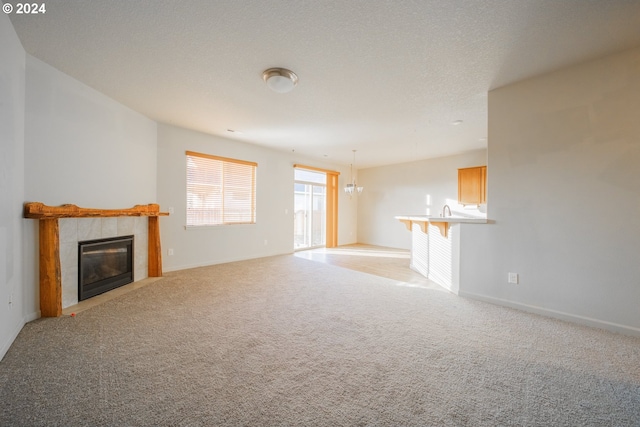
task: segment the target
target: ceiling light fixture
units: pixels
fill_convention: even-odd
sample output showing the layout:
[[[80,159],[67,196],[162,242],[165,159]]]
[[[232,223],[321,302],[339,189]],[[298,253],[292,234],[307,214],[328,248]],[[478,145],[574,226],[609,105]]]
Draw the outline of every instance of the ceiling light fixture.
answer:
[[[292,91],[297,84],[298,80],[297,74],[287,69],[281,68],[271,68],[263,71],[263,79],[270,89],[278,93],[286,93]]]
[[[451,124],[456,126],[462,124],[463,122],[463,120],[456,120],[451,123]]]
[[[363,189],[363,187],[362,186],[358,186],[353,178],[353,165],[355,162],[355,156],[356,150],[352,150],[353,152],[353,162],[351,165],[351,183],[349,183],[345,186],[344,190],[349,196],[351,198],[355,191],[358,195],[362,193]]]

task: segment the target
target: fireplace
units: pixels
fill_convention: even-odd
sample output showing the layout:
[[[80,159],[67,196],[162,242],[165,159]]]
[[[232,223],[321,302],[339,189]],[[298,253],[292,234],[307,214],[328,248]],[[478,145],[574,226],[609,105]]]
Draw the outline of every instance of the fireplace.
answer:
[[[111,238],[78,242],[78,300],[81,301],[124,285],[133,282],[134,278],[133,271],[133,236],[122,236]]]

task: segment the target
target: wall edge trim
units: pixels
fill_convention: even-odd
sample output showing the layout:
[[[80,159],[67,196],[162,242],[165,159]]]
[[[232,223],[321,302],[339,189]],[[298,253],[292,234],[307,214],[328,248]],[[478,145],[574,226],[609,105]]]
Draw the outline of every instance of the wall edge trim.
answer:
[[[190,264],[185,265],[168,267],[163,269],[164,272],[172,272],[195,268],[204,267],[234,262],[242,261],[246,261],[254,259],[266,258],[276,256],[288,255],[292,255],[293,251],[289,252],[285,252],[270,254],[260,255],[245,257],[236,257],[226,258],[218,260],[213,260],[209,262]]]
[[[22,329],[26,323],[25,319],[21,319],[23,320],[19,321],[14,329],[8,337],[8,339],[4,342],[0,348],[0,360],[1,362]]]
[[[460,290],[458,295],[463,297],[498,305],[565,321],[573,323],[605,330],[631,336],[640,337],[640,328],[592,318],[569,313],[545,308],[521,303]]]

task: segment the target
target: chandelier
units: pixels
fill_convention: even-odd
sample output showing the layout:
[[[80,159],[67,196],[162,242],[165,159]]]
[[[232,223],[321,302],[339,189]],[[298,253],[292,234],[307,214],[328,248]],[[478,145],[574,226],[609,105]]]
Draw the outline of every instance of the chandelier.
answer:
[[[353,165],[355,162],[355,156],[356,150],[352,150],[353,152],[353,162],[351,165],[351,182],[346,185],[344,189],[345,193],[349,195],[350,199],[354,193],[361,194],[363,190],[363,186],[358,186],[353,178]]]

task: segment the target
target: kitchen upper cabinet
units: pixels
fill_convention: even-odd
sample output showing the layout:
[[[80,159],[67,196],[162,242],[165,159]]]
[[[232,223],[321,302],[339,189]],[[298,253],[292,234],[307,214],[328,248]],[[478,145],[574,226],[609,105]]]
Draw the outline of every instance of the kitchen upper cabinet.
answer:
[[[486,203],[486,166],[477,166],[479,167],[462,168],[458,170],[458,202],[463,205],[478,204],[482,204]]]

